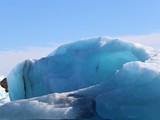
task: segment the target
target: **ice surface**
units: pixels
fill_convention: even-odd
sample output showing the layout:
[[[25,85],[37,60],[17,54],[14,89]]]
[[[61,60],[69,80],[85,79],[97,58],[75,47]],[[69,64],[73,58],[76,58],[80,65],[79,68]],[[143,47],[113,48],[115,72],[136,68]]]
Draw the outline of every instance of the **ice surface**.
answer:
[[[132,61],[143,61],[147,60],[154,51],[153,50],[147,51],[148,49],[140,45],[120,40],[103,37],[95,38],[94,39],[84,40],[73,43],[60,46],[60,47],[48,56],[39,60],[27,60],[15,67],[9,75],[8,80],[10,95],[11,100],[15,100],[25,98],[29,98],[44,95],[51,93],[57,92],[59,93],[63,92],[67,92],[79,89],[84,88],[101,83],[101,82],[110,80],[117,70],[118,70],[126,63]]]
[[[75,119],[88,118],[92,117],[95,111],[95,101],[90,98],[80,97],[68,96],[68,94],[66,93],[62,93],[60,94],[52,94],[44,96],[26,100],[21,100],[5,104],[0,109],[0,115],[2,120],[4,119],[7,120],[16,120],[31,119],[29,120],[36,119]]]
[[[19,64],[13,69],[8,77],[9,89],[11,100],[18,100],[6,104],[0,107],[0,115],[2,120],[19,119],[86,119],[93,119],[130,120],[160,120],[160,113],[159,115],[160,108],[160,51],[137,44],[125,41],[103,37],[95,38],[94,39],[84,40],[62,46],[48,56],[39,60],[27,60]],[[35,96],[40,96],[40,97],[22,100],[17,99],[29,98]],[[53,93],[45,96],[42,96],[49,93]]]
[[[8,93],[5,92],[5,89],[0,86],[0,106],[10,101]]]
[[[2,75],[0,75],[0,81],[2,81],[5,77]]]
[[[160,115],[159,113],[160,109],[159,105],[160,105],[159,99],[160,101],[160,72],[159,65],[155,63],[156,64],[151,64],[147,62],[146,63],[140,62],[133,62],[129,63],[126,63],[121,70],[118,71],[115,75],[110,83],[106,84],[107,85],[112,87],[106,87],[107,91],[106,93],[102,93],[96,98],[97,108],[97,112],[101,117],[105,118],[109,118],[114,120],[119,119],[147,120],[156,120],[160,119]]]
[[[9,102],[10,100],[9,101],[9,97],[8,93],[6,93],[4,88],[3,87],[2,88],[0,84],[0,106],[4,104],[5,103]],[[0,76],[0,81],[2,81],[5,77],[1,75]]]

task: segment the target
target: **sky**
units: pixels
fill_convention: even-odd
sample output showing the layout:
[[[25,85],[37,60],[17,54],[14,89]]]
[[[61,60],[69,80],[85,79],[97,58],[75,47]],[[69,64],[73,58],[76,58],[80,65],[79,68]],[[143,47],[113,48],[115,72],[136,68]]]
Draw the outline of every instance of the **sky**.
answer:
[[[160,48],[160,6],[160,0],[25,0],[0,0],[0,60],[0,74],[7,75],[13,66],[22,61],[29,58],[35,58],[37,59],[48,54],[61,44],[70,42],[78,40],[82,38],[94,37],[99,36],[109,36],[127,40],[137,42],[157,48]]]

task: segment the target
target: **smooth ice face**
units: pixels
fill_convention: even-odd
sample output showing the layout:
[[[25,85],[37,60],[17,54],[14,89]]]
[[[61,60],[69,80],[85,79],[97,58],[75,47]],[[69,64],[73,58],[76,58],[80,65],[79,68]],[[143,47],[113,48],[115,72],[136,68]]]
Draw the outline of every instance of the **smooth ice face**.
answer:
[[[7,81],[9,89],[9,95],[11,99],[12,100],[19,99],[23,99],[25,96],[25,86],[26,82],[25,84],[23,78],[23,73],[24,63],[22,63],[18,64],[15,68],[12,69],[12,73],[9,73],[11,74],[7,77]]]
[[[11,100],[14,100],[34,97],[56,92],[66,92],[76,90],[82,88],[89,87],[89,86],[98,84],[104,81],[107,81],[111,79],[117,70],[118,70],[126,63],[132,61],[144,61],[148,59],[154,52],[153,50],[147,51],[148,49],[142,46],[128,42],[119,40],[106,38],[105,37],[96,38],[87,40],[84,40],[62,46],[60,47],[48,56],[39,60],[27,60],[20,64],[16,66],[8,76],[8,80],[10,95]]]

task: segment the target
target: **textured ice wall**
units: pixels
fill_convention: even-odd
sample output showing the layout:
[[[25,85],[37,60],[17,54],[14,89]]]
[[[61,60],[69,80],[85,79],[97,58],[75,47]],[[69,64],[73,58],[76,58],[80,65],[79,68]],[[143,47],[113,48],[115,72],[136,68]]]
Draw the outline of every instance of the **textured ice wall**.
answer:
[[[52,94],[35,98],[22,100],[17,101],[9,103],[6,104],[0,107],[0,115],[2,120],[23,120],[25,119],[29,120],[37,119],[35,120],[42,119],[78,119],[89,118],[93,116],[95,111],[95,104],[94,100],[91,99],[86,97],[78,97],[68,96],[68,94],[66,93],[63,93],[59,94]]]
[[[76,91],[73,93],[74,95],[85,96],[91,96],[95,98],[96,104],[96,113],[104,119],[118,120],[116,119],[135,120],[159,120],[160,118],[160,113],[159,115],[160,107],[160,74],[160,55],[159,53],[144,62],[131,62],[124,64],[122,68],[117,71],[110,81],[106,81],[100,84],[83,89]]]
[[[55,92],[73,91],[66,93],[52,94],[35,98],[11,102],[0,107],[0,113],[1,119],[24,119],[22,118],[33,119],[37,118],[40,119],[76,119],[80,118],[93,119],[130,120],[160,120],[160,113],[159,115],[160,108],[160,59],[160,52],[156,50],[137,44],[119,40],[105,38],[104,37],[81,41],[61,46],[55,51],[45,58],[38,60],[28,60],[20,64],[12,70],[9,76],[10,95],[13,100],[32,97]]]
[[[60,46],[60,47],[48,56],[39,60],[27,60],[20,64],[16,66],[8,76],[8,80],[10,95],[11,100],[15,100],[25,98],[29,98],[34,97],[56,92],[66,92],[76,90],[82,88],[89,87],[89,86],[98,84],[104,81],[107,81],[111,79],[117,70],[118,70],[126,63],[132,61],[144,61],[148,59],[154,52],[154,50],[149,50],[149,48],[144,47],[140,45],[128,42],[115,39],[112,39],[104,37],[97,38],[84,40],[73,43]]]
[[[0,108],[0,113],[1,119],[7,120],[12,119],[24,119],[22,118],[31,119],[75,119],[79,118],[84,119],[105,119],[118,120],[116,119],[129,120],[160,120],[160,115],[159,113],[160,109],[159,104],[160,106],[160,66],[158,62],[157,56],[145,62],[131,62],[124,64],[122,68],[117,71],[110,81],[105,81],[97,85],[95,85],[79,90],[66,93],[54,94],[49,95],[36,98],[29,99],[12,102],[4,105]],[[153,62],[152,60],[156,61],[157,58],[157,62]]]

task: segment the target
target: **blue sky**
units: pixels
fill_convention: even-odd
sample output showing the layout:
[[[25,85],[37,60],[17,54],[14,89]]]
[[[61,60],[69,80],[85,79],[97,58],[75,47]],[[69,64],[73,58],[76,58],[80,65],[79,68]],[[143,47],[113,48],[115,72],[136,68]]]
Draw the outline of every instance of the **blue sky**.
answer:
[[[82,38],[100,36],[110,36],[114,37],[144,44],[149,45],[153,47],[160,48],[160,0],[1,0],[0,3],[0,64],[0,73],[6,76],[13,67],[20,62],[26,59],[31,58],[35,58],[37,59],[48,54],[53,51],[56,47],[62,43],[64,43],[78,40]]]
[[[160,0],[25,0],[2,0],[0,3],[0,35],[1,49],[13,48],[15,49],[28,46],[49,46],[56,43],[67,41],[71,41],[86,37],[103,36],[105,35],[110,36],[118,36],[137,35],[146,34],[154,32],[160,31]]]

